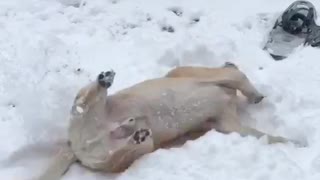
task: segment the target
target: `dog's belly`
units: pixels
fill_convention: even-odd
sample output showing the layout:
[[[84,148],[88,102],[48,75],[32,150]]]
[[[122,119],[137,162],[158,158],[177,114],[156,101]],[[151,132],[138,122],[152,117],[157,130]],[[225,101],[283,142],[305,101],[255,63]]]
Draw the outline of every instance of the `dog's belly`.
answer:
[[[150,124],[153,134],[155,143],[160,144],[171,140],[188,132],[197,130],[202,128],[203,125],[207,120],[217,118],[229,102],[230,96],[220,87],[210,85],[212,86],[194,87],[193,86],[176,89],[163,89],[160,96],[150,100],[152,102],[150,107],[151,111],[150,119]]]

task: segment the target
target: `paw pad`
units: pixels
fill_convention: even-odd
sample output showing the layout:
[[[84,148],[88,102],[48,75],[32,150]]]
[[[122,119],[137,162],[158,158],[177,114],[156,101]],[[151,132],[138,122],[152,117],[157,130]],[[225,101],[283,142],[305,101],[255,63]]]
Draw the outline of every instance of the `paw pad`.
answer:
[[[133,136],[133,139],[135,144],[139,144],[145,141],[147,137],[151,135],[151,133],[150,129],[141,129],[137,131],[136,131]]]

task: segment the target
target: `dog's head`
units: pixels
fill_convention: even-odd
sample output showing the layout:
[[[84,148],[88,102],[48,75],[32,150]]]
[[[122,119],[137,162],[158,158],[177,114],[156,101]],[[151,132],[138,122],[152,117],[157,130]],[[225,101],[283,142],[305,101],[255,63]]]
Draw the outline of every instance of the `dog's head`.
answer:
[[[97,132],[91,133],[95,137],[85,138],[86,140],[81,140],[78,142],[73,142],[73,148],[77,157],[83,165],[92,169],[97,170],[101,170],[111,172],[118,172],[122,171],[130,166],[134,160],[138,158],[142,155],[153,151],[154,147],[152,135],[152,131],[146,122],[146,117],[130,117],[125,119],[119,123],[113,122],[108,122],[107,127],[105,125],[99,129],[101,129],[101,133],[98,128]],[[86,128],[90,128],[87,125]],[[84,136],[82,134],[82,139]],[[90,139],[90,143],[88,139]]]
[[[128,167],[132,162],[140,156],[147,153],[153,151],[154,147],[152,135],[152,131],[146,122],[146,117],[130,117],[125,119],[122,123],[115,126],[110,130],[109,135],[109,145],[107,148],[110,154],[110,158],[109,163],[113,166],[109,168],[113,171],[121,171]]]

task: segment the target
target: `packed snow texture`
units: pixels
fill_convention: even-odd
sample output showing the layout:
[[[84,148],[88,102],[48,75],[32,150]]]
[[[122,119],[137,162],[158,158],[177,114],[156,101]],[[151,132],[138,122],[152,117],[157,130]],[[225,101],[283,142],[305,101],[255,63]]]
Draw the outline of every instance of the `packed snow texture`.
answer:
[[[111,69],[117,72],[110,94],[146,79],[163,76],[170,68],[183,65],[189,65],[213,67],[220,66],[227,61],[235,62],[255,85],[267,98],[259,105],[246,105],[245,101],[241,101],[241,122],[269,133],[308,142],[308,147],[297,147],[291,144],[280,144],[268,145],[264,138],[241,137],[236,133],[227,135],[212,131],[197,140],[187,142],[182,148],[162,149],[138,159],[128,170],[120,174],[112,174],[93,172],[76,164],[74,164],[62,180],[104,180],[108,179],[131,180],[143,179],[148,180],[173,180],[177,179],[190,180],[208,179],[245,180],[320,180],[320,174],[320,70],[320,49],[308,47],[300,47],[285,60],[276,62],[262,49],[268,34],[279,14],[291,4],[293,0],[177,0],[173,1],[167,0],[0,0],[0,7],[0,141],[0,180],[27,180],[41,173],[51,160],[57,142],[66,138],[67,132],[69,110],[76,92],[81,87],[96,77],[98,73]],[[320,0],[311,0],[316,8],[320,12]]]

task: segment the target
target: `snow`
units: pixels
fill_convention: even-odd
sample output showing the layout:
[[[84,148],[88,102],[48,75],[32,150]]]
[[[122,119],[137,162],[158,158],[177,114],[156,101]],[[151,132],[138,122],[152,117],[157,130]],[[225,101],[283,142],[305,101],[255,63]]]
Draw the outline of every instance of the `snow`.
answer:
[[[0,154],[0,179],[13,180],[25,180],[37,175],[48,165],[56,147],[55,143],[65,138],[70,106],[76,92],[79,88],[95,78],[101,71],[113,69],[117,74],[110,94],[145,79],[162,76],[171,68],[178,65],[219,66],[226,61],[234,62],[267,97],[261,104],[244,106],[240,111],[242,121],[263,131],[276,135],[307,141],[308,147],[296,147],[291,144],[280,144],[268,145],[265,140],[251,137],[241,137],[235,133],[226,135],[211,131],[198,140],[190,141],[182,147],[166,150],[162,149],[144,156],[138,160],[126,171],[120,174],[109,174],[89,171],[75,163],[62,180],[95,179],[99,180],[112,179],[127,180],[144,179],[153,180],[164,179],[168,180],[175,179],[193,180],[198,179],[276,180],[291,179],[320,180],[320,96],[319,92],[320,82],[320,49],[308,47],[299,49],[288,58],[282,61],[275,62],[261,49],[276,18],[293,0],[244,0],[240,1],[228,0],[219,1],[201,0],[177,1],[163,0],[29,0],[1,0],[0,5],[0,134],[1,143]],[[311,0],[316,7],[320,12],[320,0]],[[14,160],[7,161],[7,157],[14,157]],[[166,32],[161,29],[165,29],[175,32]]]

